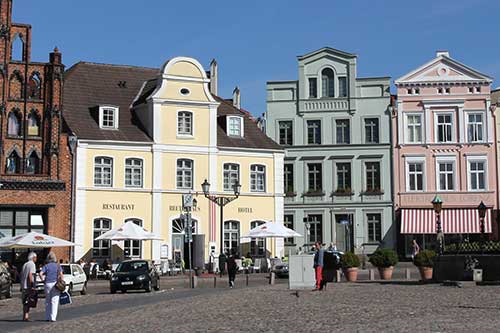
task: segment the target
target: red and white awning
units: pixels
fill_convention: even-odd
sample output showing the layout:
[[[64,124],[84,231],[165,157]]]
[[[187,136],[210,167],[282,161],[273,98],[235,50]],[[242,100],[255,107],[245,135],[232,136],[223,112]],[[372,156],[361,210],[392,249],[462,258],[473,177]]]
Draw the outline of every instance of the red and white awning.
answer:
[[[480,233],[480,221],[479,214],[477,209],[443,209],[441,212],[441,221],[442,229],[444,234],[465,234]],[[401,234],[436,234],[436,217],[433,209],[401,209]],[[491,209],[488,209],[485,217],[485,233],[492,233],[491,213]]]

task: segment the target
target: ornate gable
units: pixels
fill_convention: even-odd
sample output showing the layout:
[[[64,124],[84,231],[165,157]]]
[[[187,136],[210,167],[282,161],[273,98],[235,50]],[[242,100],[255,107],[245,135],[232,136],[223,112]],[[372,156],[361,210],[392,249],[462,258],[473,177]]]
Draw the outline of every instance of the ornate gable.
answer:
[[[428,63],[420,67],[395,81],[396,85],[410,85],[432,83],[443,82],[452,83],[491,83],[493,79],[445,55],[441,55]]]

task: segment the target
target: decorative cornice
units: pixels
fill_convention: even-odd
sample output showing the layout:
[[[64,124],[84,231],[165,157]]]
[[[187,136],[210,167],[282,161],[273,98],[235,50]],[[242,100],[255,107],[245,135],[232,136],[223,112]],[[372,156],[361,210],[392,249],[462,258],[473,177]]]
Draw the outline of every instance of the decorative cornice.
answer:
[[[18,180],[14,181],[1,179],[0,184],[0,190],[20,190],[43,191],[62,191],[66,190],[66,186],[65,182],[61,181],[56,181],[46,180],[48,181],[40,180],[28,180],[26,181],[22,180]]]

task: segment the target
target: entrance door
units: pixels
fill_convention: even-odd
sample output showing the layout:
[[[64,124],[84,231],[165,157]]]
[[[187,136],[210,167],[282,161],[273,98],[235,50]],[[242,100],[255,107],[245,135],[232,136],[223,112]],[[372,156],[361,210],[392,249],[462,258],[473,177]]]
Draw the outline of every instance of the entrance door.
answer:
[[[174,219],[172,222],[172,244],[173,258],[176,265],[180,265],[182,260],[184,256],[185,224],[184,220],[178,219]],[[192,222],[193,224],[192,229],[192,233],[196,235],[197,225],[197,221],[193,219]]]
[[[339,251],[346,252],[353,251],[354,238],[353,225],[353,214],[335,214],[336,236],[336,246]]]

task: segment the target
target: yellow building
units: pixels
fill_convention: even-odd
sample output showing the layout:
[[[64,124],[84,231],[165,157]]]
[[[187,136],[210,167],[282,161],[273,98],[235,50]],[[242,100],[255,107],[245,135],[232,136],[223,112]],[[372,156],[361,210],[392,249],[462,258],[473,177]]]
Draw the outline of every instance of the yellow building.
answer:
[[[241,240],[241,236],[254,226],[267,221],[283,223],[283,150],[261,132],[249,114],[239,108],[239,92],[236,88],[232,101],[217,97],[217,63],[212,61],[208,75],[199,62],[192,58],[178,57],[166,62],[161,70],[148,68],[80,62],[69,69],[65,78],[64,105],[66,122],[77,141],[75,177],[74,241],[84,246],[75,248],[75,260],[84,257],[98,260],[131,257],[140,257],[157,261],[180,260],[184,247],[184,222],[180,217],[182,206],[182,194],[193,193],[198,205],[192,214],[197,242],[202,241],[204,261],[208,262],[211,254],[218,255],[222,243],[225,252],[233,249],[244,255],[261,256],[268,252],[274,255],[282,255],[283,241]],[[105,231],[119,226],[130,219],[162,237],[163,241],[147,241],[142,244],[136,241],[113,242],[93,240]],[[205,179],[210,183],[210,196],[233,196],[233,185],[239,182],[242,186],[240,196],[225,207],[221,224],[219,208],[204,196],[201,185]],[[220,238],[223,226],[223,244]]]

